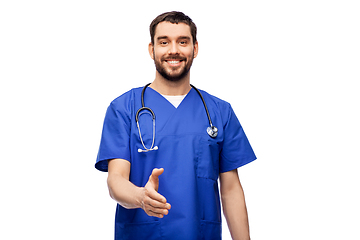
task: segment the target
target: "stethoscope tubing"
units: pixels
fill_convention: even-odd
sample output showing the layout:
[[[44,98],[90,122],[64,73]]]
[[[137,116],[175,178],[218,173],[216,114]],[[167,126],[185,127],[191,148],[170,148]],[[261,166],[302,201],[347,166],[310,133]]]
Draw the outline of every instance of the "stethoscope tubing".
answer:
[[[143,87],[141,95],[141,101],[142,107],[137,110],[135,117],[136,122],[139,132],[140,139],[141,143],[144,148],[144,150],[142,149],[138,149],[138,152],[146,152],[156,150],[159,148],[156,145],[154,148],[155,136],[155,115],[154,111],[150,108],[145,106],[144,98],[144,94],[146,89],[151,83],[148,83]],[[150,148],[148,150],[145,145],[142,138],[139,123],[139,117],[144,110],[151,112],[149,113],[152,117],[153,123],[153,135],[152,144]],[[211,118],[205,101],[201,93],[196,87],[191,84],[189,85],[197,92],[201,99],[203,103],[206,112],[210,127],[207,128],[207,132],[208,134],[211,138],[215,138],[216,137],[218,133],[218,129],[214,126],[213,126]]]
[[[147,110],[151,113],[153,121],[154,119],[155,121],[155,114],[151,108],[147,107],[144,107],[144,106],[139,109],[138,110],[135,117],[137,119],[135,119],[137,123],[139,120],[140,112],[144,111],[142,110]]]
[[[213,127],[212,121],[210,115],[205,101],[202,95],[198,89],[194,86],[191,83],[190,86],[195,90],[196,90],[200,97],[203,103],[204,107],[205,108],[209,123],[210,126]]]

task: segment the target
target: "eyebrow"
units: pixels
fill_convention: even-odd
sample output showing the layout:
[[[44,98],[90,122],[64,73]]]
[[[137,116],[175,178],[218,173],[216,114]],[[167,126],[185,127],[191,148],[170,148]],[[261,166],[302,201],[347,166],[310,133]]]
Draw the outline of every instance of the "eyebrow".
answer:
[[[184,39],[189,40],[192,39],[188,36],[181,36],[177,39]],[[157,37],[157,40],[166,39],[168,39],[168,36],[161,36]]]

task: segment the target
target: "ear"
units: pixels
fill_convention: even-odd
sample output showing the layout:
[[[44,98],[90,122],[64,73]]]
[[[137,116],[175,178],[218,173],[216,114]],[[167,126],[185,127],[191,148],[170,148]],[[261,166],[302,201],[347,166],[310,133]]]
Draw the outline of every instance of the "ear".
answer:
[[[149,43],[148,50],[151,58],[154,60],[154,47],[152,43]]]
[[[194,58],[196,58],[198,54],[198,49],[199,49],[197,40],[194,45]]]

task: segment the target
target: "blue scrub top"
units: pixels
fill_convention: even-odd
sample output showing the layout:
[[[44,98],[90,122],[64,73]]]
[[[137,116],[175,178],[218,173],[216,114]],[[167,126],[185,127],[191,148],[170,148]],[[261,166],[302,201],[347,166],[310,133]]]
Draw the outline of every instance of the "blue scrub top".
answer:
[[[115,239],[133,240],[145,239],[149,240],[156,239],[189,240],[194,239],[221,239],[221,210],[219,192],[217,180],[220,173],[236,169],[256,159],[255,155],[245,134],[230,104],[205,92],[200,90],[206,103],[214,125],[219,129],[217,138],[211,138],[206,131],[209,124],[205,109],[200,97],[192,88],[177,109],[159,93],[148,86],[144,95],[145,106],[150,108],[154,111],[156,118],[155,144],[159,149],[155,151],[145,152],[138,152],[139,148],[143,149],[136,124],[135,117],[136,112],[141,106],[141,94],[142,88],[133,89],[114,100],[108,108],[105,118],[100,146],[95,166],[98,170],[107,172],[108,168],[108,160],[116,158],[124,159],[131,162],[130,181],[137,186],[143,187],[147,182],[153,168],[164,168],[164,172],[159,178],[159,193],[165,197],[172,207],[168,215],[161,219],[149,216],[141,209],[126,209],[118,204],[115,221]],[[141,133],[146,147],[150,148],[153,134],[152,119],[150,114],[142,114],[139,118]]]

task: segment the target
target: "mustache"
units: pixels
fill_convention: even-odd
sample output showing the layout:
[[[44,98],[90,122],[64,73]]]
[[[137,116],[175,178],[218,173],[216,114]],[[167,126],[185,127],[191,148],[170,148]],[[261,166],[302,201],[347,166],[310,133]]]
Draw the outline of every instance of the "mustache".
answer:
[[[169,61],[174,60],[182,61],[187,59],[185,57],[177,56],[165,56],[161,58],[162,61],[171,60]]]

